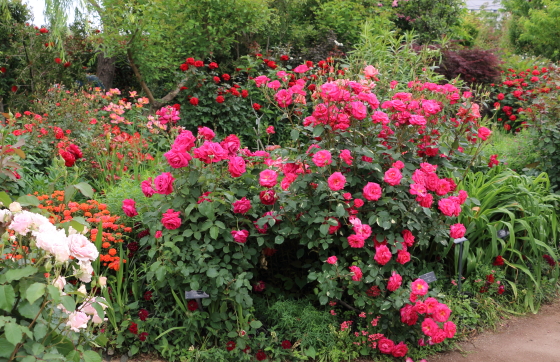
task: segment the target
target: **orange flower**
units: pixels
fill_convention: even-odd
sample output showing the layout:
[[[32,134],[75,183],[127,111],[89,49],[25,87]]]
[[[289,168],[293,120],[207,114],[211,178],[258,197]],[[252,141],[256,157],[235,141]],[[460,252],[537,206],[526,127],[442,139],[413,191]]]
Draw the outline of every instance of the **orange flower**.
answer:
[[[117,250],[113,248],[112,248],[110,249],[109,250],[109,255],[114,256],[117,254]]]

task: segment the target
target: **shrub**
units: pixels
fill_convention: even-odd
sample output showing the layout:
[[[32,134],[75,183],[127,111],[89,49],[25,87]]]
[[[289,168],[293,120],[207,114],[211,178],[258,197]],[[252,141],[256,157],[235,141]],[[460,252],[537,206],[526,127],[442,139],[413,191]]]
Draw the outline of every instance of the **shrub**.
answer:
[[[467,83],[474,84],[488,84],[496,82],[500,79],[500,61],[499,57],[489,50],[485,50],[478,48],[464,48],[462,49],[447,49],[442,51],[442,61],[436,71],[445,76],[447,80],[452,80],[458,77]]]
[[[533,136],[529,130],[525,129],[515,134],[508,133],[498,130],[493,132],[491,143],[486,146],[483,150],[484,159],[488,159],[493,155],[498,155],[500,160],[509,168],[521,174],[524,173],[524,169],[535,169],[541,161],[540,150],[534,143]]]

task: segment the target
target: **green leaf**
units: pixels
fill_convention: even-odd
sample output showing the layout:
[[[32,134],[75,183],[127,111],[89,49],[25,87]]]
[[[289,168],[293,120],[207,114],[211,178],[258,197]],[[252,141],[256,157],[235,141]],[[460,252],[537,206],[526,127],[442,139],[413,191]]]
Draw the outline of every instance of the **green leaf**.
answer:
[[[108,342],[108,338],[103,334],[99,334],[97,338],[93,341],[99,345],[103,347],[106,346],[107,342]]]
[[[80,191],[84,196],[91,199],[92,197],[93,199],[94,192],[93,188],[86,182],[81,182],[73,186]]]
[[[299,131],[296,129],[292,129],[290,133],[290,137],[292,141],[296,141],[299,137]]]
[[[12,308],[15,301],[15,293],[13,287],[10,285],[0,285],[0,309],[10,312]]]
[[[22,362],[34,362],[38,360],[33,356],[27,356],[20,361]]]
[[[216,240],[218,238],[219,234],[219,228],[216,226],[212,226],[210,229],[210,235],[212,239]]]
[[[216,269],[214,268],[209,268],[206,273],[208,277],[213,278],[217,277],[218,275],[218,273]]]
[[[284,241],[284,237],[280,235],[279,235],[275,237],[275,244],[282,244]]]
[[[329,230],[330,226],[329,224],[322,224],[319,228],[320,233],[323,235],[327,235]]]
[[[11,344],[8,340],[3,337],[0,337],[0,357],[10,357],[15,347],[15,345]]]
[[[46,286],[45,284],[41,283],[34,283],[28,287],[25,293],[25,298],[30,302],[28,303],[33,304],[34,302],[45,294]]]
[[[257,329],[261,327],[262,327],[262,322],[255,320],[256,321],[252,321],[250,324],[251,327]]]
[[[139,347],[135,345],[132,345],[128,353],[131,357],[132,356],[138,353],[139,349]]]
[[[47,327],[45,324],[39,323],[37,324],[36,324],[33,331],[34,337],[35,340],[39,340],[46,336],[47,332]]]
[[[309,347],[305,352],[305,356],[306,355],[312,358],[315,358],[316,354],[316,352],[313,346]]]
[[[82,356],[84,360],[84,362],[102,362],[102,359],[100,355],[96,352],[89,350],[90,351],[85,351]]]
[[[5,336],[8,341],[9,342],[14,345],[16,345],[21,341],[22,337],[22,332],[21,327],[17,324],[13,322],[5,324],[4,328],[5,332]]]
[[[73,297],[66,295],[68,296],[64,296],[61,298],[61,302],[65,308],[69,311],[73,311],[76,309],[76,305],[75,301]]]
[[[337,216],[339,217],[343,217],[346,213],[346,209],[345,211],[344,206],[342,203],[339,203],[337,206],[335,211]]]
[[[24,196],[20,196],[17,200],[22,206],[37,206],[41,203],[40,202],[37,197],[30,195],[22,195]]]
[[[12,201],[10,197],[6,192],[2,191],[0,193],[0,202],[6,207],[8,207]]]
[[[35,267],[29,265],[25,267],[20,269],[14,269],[8,270],[5,274],[6,282],[9,283],[15,280],[19,280],[23,278],[28,277],[38,272],[38,269]]]
[[[64,191],[64,202],[67,203],[71,201],[76,192],[76,189],[71,185],[70,185],[66,187]]]
[[[324,127],[319,125],[313,129],[313,137],[318,137],[323,133],[324,129]]]

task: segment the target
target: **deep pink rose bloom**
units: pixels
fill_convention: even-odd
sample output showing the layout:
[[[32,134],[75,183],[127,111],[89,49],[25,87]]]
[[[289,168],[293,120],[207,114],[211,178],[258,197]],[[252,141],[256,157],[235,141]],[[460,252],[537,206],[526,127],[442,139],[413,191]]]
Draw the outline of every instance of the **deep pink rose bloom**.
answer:
[[[329,256],[331,257],[327,258],[326,262],[332,265],[336,264],[337,262],[337,257],[335,256]]]
[[[346,149],[345,149],[341,151],[340,156],[340,157],[347,165],[352,166],[353,160],[353,158],[350,151]]]
[[[437,186],[435,191],[438,196],[442,196],[447,194],[451,189],[451,185],[447,180],[443,179],[439,179],[438,182]]]
[[[276,93],[275,98],[279,107],[284,108],[291,104],[292,104],[292,92],[288,90],[284,89],[282,89]]]
[[[332,157],[330,152],[326,150],[323,150],[319,151],[313,155],[312,159],[316,166],[320,167],[324,167],[331,164],[332,162]]]
[[[366,118],[367,114],[367,108],[362,102],[354,101],[355,102],[350,102],[348,106],[346,106],[350,108],[350,114],[355,118],[359,120],[362,120]]]
[[[418,319],[418,313],[415,311],[413,306],[409,304],[407,304],[400,310],[401,318],[401,322],[411,326],[415,324],[417,324],[416,323]]]
[[[387,338],[384,337],[380,339],[378,343],[378,347],[381,353],[386,354],[391,354],[395,345],[393,341]]]
[[[260,76],[258,76],[253,79],[258,87],[259,87],[265,84],[271,79],[263,75]]]
[[[269,82],[267,85],[267,87],[272,89],[276,91],[277,90],[282,86],[280,82],[277,80],[276,80]]]
[[[220,143],[221,147],[226,151],[228,156],[231,157],[237,155],[238,152],[241,146],[241,144],[239,138],[234,134],[230,134]]]
[[[398,343],[400,344],[395,345],[392,351],[393,358],[394,357],[403,357],[407,354],[408,350],[408,347],[402,342]]]
[[[338,191],[344,188],[346,181],[346,179],[342,173],[338,172],[334,172],[328,179],[328,184],[329,188],[333,191]]]
[[[173,178],[172,174],[168,172],[164,172],[156,177],[154,181],[155,187],[157,193],[167,195],[172,193],[173,191],[173,183],[175,179]]]
[[[253,286],[253,290],[257,292],[261,292],[265,290],[266,286],[265,282],[263,281],[259,281]]]
[[[239,177],[246,172],[246,163],[244,159],[241,157],[237,156],[229,159],[228,170],[231,176],[235,178],[235,177]]]
[[[425,318],[423,322],[422,323],[422,327],[421,327],[424,334],[431,337],[439,330],[439,328],[437,324],[433,319],[429,318]]]
[[[410,185],[410,189],[409,190],[410,194],[415,195],[422,197],[425,197],[427,193],[427,191],[425,187],[423,185],[415,183]]]
[[[392,292],[400,288],[402,282],[402,278],[401,275],[400,275],[394,271],[393,272],[390,278],[389,279],[387,289]]]
[[[384,125],[388,124],[390,121],[387,114],[385,112],[379,111],[375,111],[373,115],[371,117],[373,123],[381,123]]]
[[[411,115],[409,121],[409,123],[413,125],[417,125],[422,126],[426,124],[426,120],[423,116],[415,115]]]
[[[483,140],[487,140],[488,138],[491,134],[492,133],[488,128],[484,127],[480,127],[478,130],[478,137]]]
[[[241,243],[245,243],[246,242],[249,235],[249,232],[246,230],[233,230],[232,229],[231,234],[233,237],[235,242]]]
[[[396,168],[400,170],[404,168],[405,166],[403,162],[399,160],[399,161],[394,162],[392,165],[392,167]]]
[[[251,208],[251,202],[245,197],[241,198],[243,199],[238,200],[233,203],[233,212],[236,213],[246,214]]]
[[[429,208],[432,206],[433,202],[433,195],[428,193],[426,196],[422,197],[421,196],[417,196],[416,200],[422,207]]]
[[[188,166],[189,162],[192,158],[191,155],[186,152],[183,152],[177,151],[172,148],[172,149],[164,154],[167,160],[169,165],[173,168],[180,168]]]
[[[419,278],[412,282],[411,287],[411,291],[414,295],[423,296],[427,294],[429,287],[427,282],[422,279]]]
[[[133,217],[139,214],[138,213],[135,207],[135,201],[132,199],[125,199],[124,201],[123,199],[122,207],[123,211],[127,216],[132,217]]]
[[[355,275],[352,276],[352,280],[355,281],[361,281],[361,280],[363,276],[362,272],[360,268],[356,266],[351,266],[349,267],[350,271]]]
[[[424,186],[426,186],[426,184],[427,174],[423,171],[420,169],[418,169],[414,171],[411,178],[417,184]]]
[[[162,231],[159,230],[155,233],[154,237],[157,239],[161,238],[163,234]]]
[[[438,201],[438,209],[445,215],[451,217],[455,216],[459,216],[461,209],[460,205],[455,201],[453,199],[447,198],[446,199],[442,199]]]
[[[353,248],[361,248],[364,246],[365,242],[365,238],[361,235],[359,235],[353,234],[347,237],[349,245]]]
[[[458,223],[450,226],[450,234],[451,238],[456,239],[464,237],[465,233],[466,233],[466,229],[464,225],[460,223]]]
[[[181,224],[180,213],[179,211],[176,212],[172,209],[168,209],[162,216],[162,217],[161,221],[164,227],[169,230],[173,230],[179,228]]]
[[[380,264],[380,265],[384,265],[388,263],[391,260],[392,254],[388,247],[385,245],[380,245],[376,247],[376,254],[375,252],[374,260]]]
[[[402,178],[402,175],[399,169],[393,167],[386,171],[384,177],[384,181],[388,183],[389,185],[394,186],[399,185]]]
[[[438,322],[446,322],[449,318],[451,311],[449,307],[445,304],[441,303],[439,303],[435,308],[432,314],[433,319]]]
[[[198,136],[203,138],[206,140],[210,141],[215,137],[215,133],[210,129],[207,127],[198,127]]]
[[[437,169],[437,165],[433,165],[425,162],[420,164],[421,170],[427,174],[431,173],[435,173]]]
[[[277,182],[278,175],[276,171],[270,169],[266,169],[260,173],[259,180],[260,185],[264,187],[270,188],[276,186]]]
[[[402,237],[403,235],[404,242],[407,247],[411,247],[414,243],[415,239],[411,231],[407,230],[403,230],[402,233]]]
[[[285,175],[281,182],[281,186],[282,190],[287,191],[290,186],[297,178],[298,177],[297,174],[291,173],[289,173]]]
[[[354,202],[354,206],[358,208],[362,207],[364,205],[364,201],[361,199],[355,199]]]
[[[452,338],[455,336],[456,330],[456,326],[454,322],[450,321],[449,321],[444,324],[444,331],[446,334],[446,338]]]
[[[430,314],[434,313],[435,309],[440,303],[435,298],[431,297],[429,298],[427,298],[424,303],[425,304],[427,308],[426,313]]]
[[[395,260],[399,263],[404,265],[405,264],[411,260],[411,256],[409,252],[404,250],[399,250],[397,254],[397,259]]]
[[[307,65],[303,64],[302,65],[298,65],[297,67],[293,69],[293,72],[298,73],[304,73],[308,71],[309,69],[309,67]]]
[[[382,195],[382,190],[380,185],[376,183],[370,182],[369,181],[363,189],[363,194],[364,198],[370,201],[377,201]]]
[[[465,203],[465,202],[468,197],[468,195],[466,191],[462,190],[460,190],[458,194],[458,199],[459,197],[460,203],[461,205]]]
[[[227,151],[223,149],[221,145],[218,143],[207,141],[205,141],[201,147],[194,149],[193,154],[195,158],[199,159],[208,164],[213,162],[215,163],[227,158]]]
[[[192,132],[187,130],[183,130],[177,137],[174,142],[171,148],[177,152],[188,152],[194,147],[196,139],[192,133]]]
[[[150,197],[153,196],[154,193],[156,193],[152,186],[152,179],[151,177],[146,180],[142,181],[141,186],[142,191],[146,197]]]
[[[269,134],[275,134],[275,130],[274,126],[268,126],[266,130],[266,133]]]
[[[438,188],[439,182],[440,180],[436,173],[430,173],[426,175],[425,181],[425,185],[427,189],[427,190],[435,192]]]

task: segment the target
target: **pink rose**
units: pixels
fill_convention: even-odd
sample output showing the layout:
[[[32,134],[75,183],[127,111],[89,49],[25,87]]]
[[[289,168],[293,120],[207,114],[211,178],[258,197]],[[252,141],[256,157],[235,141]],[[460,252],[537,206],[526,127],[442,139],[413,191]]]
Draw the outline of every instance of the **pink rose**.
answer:
[[[231,157],[237,155],[238,152],[241,146],[241,144],[239,138],[234,134],[230,134],[220,143],[221,147],[225,150],[228,156]]]
[[[490,136],[492,132],[487,128],[485,127],[480,127],[478,130],[478,137],[483,140],[487,140]]]
[[[395,162],[392,165],[392,167],[396,168],[400,170],[404,168],[405,166],[403,162],[399,160]]]
[[[409,190],[410,194],[415,195],[417,195],[421,197],[425,197],[427,195],[427,191],[425,187],[423,185],[414,183],[410,185],[410,189]]]
[[[438,182],[437,186],[435,190],[435,191],[438,196],[442,196],[447,194],[451,189],[451,185],[447,180],[443,179],[439,179]]]
[[[157,239],[161,238],[163,234],[162,231],[159,230],[155,233],[154,237]]]
[[[246,230],[233,230],[232,229],[231,234],[233,237],[235,242],[241,243],[245,243],[246,242],[249,235],[249,232]]]
[[[410,124],[414,125],[418,125],[422,126],[426,124],[426,120],[423,116],[415,115],[411,115],[409,121]]]
[[[403,230],[402,233],[402,237],[403,235],[404,242],[407,247],[411,247],[414,243],[415,239],[411,231],[407,230]]]
[[[245,197],[241,198],[243,199],[238,200],[233,203],[233,212],[236,213],[246,214],[251,208],[251,202]]]
[[[203,138],[208,141],[210,141],[215,137],[215,133],[210,129],[206,127],[198,127],[198,136]]]
[[[430,191],[434,191],[435,192],[438,188],[439,182],[440,180],[436,173],[430,173],[428,175],[427,173],[425,180],[425,184],[426,188]]]
[[[331,257],[327,258],[326,262],[332,265],[335,265],[337,262],[337,257],[335,256],[329,256]]]
[[[463,238],[466,232],[466,229],[464,225],[460,223],[458,223],[450,226],[450,234],[451,238],[456,239]]]
[[[403,357],[407,354],[408,350],[408,347],[402,342],[398,343],[400,344],[395,345],[392,351],[393,358],[394,357]]]
[[[282,85],[281,84],[278,80],[276,80],[269,82],[267,85],[267,87],[272,89],[275,90],[279,89]]]
[[[276,186],[277,182],[278,175],[276,171],[270,169],[266,169],[260,173],[259,180],[260,185],[264,187],[270,188]]]
[[[125,199],[124,201],[123,199],[122,208],[124,213],[129,217],[133,217],[137,215],[138,215],[138,213],[135,207],[135,201],[132,199]]]
[[[449,318],[451,311],[447,305],[442,303],[439,303],[435,308],[432,314],[432,318],[437,322],[446,322]]]
[[[201,147],[194,149],[193,153],[194,157],[208,164],[215,163],[227,158],[228,152],[222,148],[222,146],[218,143],[207,141],[205,141]]]
[[[355,102],[350,102],[346,108],[350,108],[350,114],[355,118],[359,120],[364,120],[367,115],[367,108],[362,102],[354,101]]]
[[[411,256],[409,252],[404,250],[399,250],[397,254],[397,259],[395,260],[399,263],[404,265],[405,264],[411,260]]]
[[[275,130],[274,126],[268,126],[266,130],[266,133],[269,134],[275,134]]]
[[[402,175],[399,169],[393,167],[386,171],[384,177],[384,181],[388,183],[389,185],[394,186],[399,185],[402,178]]]
[[[437,165],[433,165],[428,163],[422,163],[420,164],[421,170],[427,174],[431,173],[435,173],[437,169]]]
[[[355,248],[361,248],[363,247],[365,243],[365,238],[361,235],[353,234],[349,236],[348,237],[347,239],[350,246],[350,247]]]
[[[393,350],[394,346],[394,342],[391,340],[387,338],[384,337],[380,339],[378,343],[378,347],[381,353],[386,354],[391,354]]]
[[[379,111],[375,111],[371,117],[373,123],[380,123],[384,125],[387,125],[390,121],[387,114],[385,112]]]
[[[377,69],[371,65],[369,65],[364,68],[364,74],[366,78],[375,78],[375,76],[379,73]]]
[[[192,159],[191,155],[186,152],[183,152],[177,151],[172,148],[172,149],[164,154],[166,158],[169,165],[173,168],[180,168],[188,166],[190,160]]]
[[[388,282],[387,289],[392,292],[400,288],[402,282],[402,278],[401,275],[400,275],[394,271],[393,272]]]
[[[352,156],[350,151],[346,149],[345,149],[341,151],[340,156],[340,157],[347,165],[352,166],[353,157]]]
[[[363,189],[363,194],[364,198],[370,201],[377,201],[382,195],[382,190],[380,185],[376,183],[370,182],[369,181]]]
[[[384,265],[388,263],[391,259],[392,258],[392,254],[388,247],[385,245],[380,245],[376,247],[376,252],[374,258],[374,260],[380,264],[380,265]]]
[[[437,324],[433,319],[429,318],[425,318],[423,322],[422,323],[421,327],[424,334],[431,337],[437,332],[439,328]]]
[[[405,307],[401,308],[400,312],[401,316],[401,322],[411,326],[415,324],[417,324],[416,323],[418,319],[418,313],[415,311],[413,306],[409,304],[406,304]]]
[[[359,208],[363,206],[364,205],[364,201],[361,199],[355,199],[354,202],[354,207]]]
[[[456,326],[454,322],[450,321],[449,321],[444,324],[444,331],[446,334],[446,338],[452,338],[455,336],[456,330]]]
[[[429,287],[427,282],[422,279],[419,278],[412,282],[411,287],[411,291],[414,295],[423,296],[427,294]]]
[[[350,266],[349,268],[352,273],[353,273],[352,280],[357,282],[361,281],[361,280],[363,276],[362,272],[360,268],[356,266]]]
[[[177,137],[174,142],[171,148],[177,152],[188,152],[194,147],[196,139],[192,133],[192,132],[187,130],[183,130]]]
[[[428,193],[426,196],[422,197],[421,196],[417,196],[416,200],[422,207],[429,208],[432,206],[433,200],[433,195]]]
[[[258,87],[259,87],[267,83],[267,82],[271,80],[267,77],[263,75],[259,76],[258,76],[253,79]]]
[[[313,155],[312,159],[316,166],[320,167],[324,167],[331,164],[332,162],[332,157],[330,152],[326,150],[323,150],[319,151]]]
[[[445,215],[451,217],[455,216],[459,216],[461,209],[460,205],[455,201],[454,200],[449,198],[445,198],[438,201],[438,209]]]
[[[289,173],[285,175],[281,182],[281,186],[282,190],[287,191],[290,186],[297,178],[298,177],[297,174],[291,173]]]
[[[334,172],[328,179],[328,184],[329,188],[333,191],[338,191],[344,188],[346,181],[346,179],[342,173],[338,172]]]
[[[84,235],[80,234],[71,234],[67,239],[70,252],[70,255],[81,261],[93,261],[97,259],[99,255],[99,253],[95,245],[87,239]]]
[[[282,89],[276,93],[275,98],[279,107],[284,108],[291,104],[292,104],[292,92],[288,90],[284,89]]]
[[[146,197],[150,197],[155,193],[156,193],[152,186],[152,179],[151,177],[146,180],[142,181],[141,186],[142,191]]]
[[[260,192],[259,197],[261,201],[264,205],[274,205],[278,198],[275,191],[271,189],[267,190],[265,190]]]
[[[303,64],[302,64],[293,69],[293,72],[298,73],[303,73],[307,72],[310,68],[307,65]]]
[[[466,191],[462,190],[460,190],[458,194],[458,199],[459,197],[460,203],[461,205],[465,203],[465,202],[468,197],[468,195]]]
[[[34,221],[31,213],[23,211],[25,212],[18,213],[14,216],[12,221],[8,227],[16,232],[21,235],[25,235],[29,232],[32,225]]]
[[[154,181],[157,193],[167,195],[172,193],[173,191],[173,183],[175,179],[173,178],[172,174],[168,172],[164,172],[156,177]]]
[[[424,303],[426,306],[426,313],[431,314],[435,311],[435,309],[440,303],[435,298],[431,297],[429,298],[427,298]]]
[[[246,172],[246,165],[245,160],[241,157],[236,156],[229,159],[228,170],[231,176],[235,178],[240,176]]]
[[[179,216],[181,212],[177,211],[176,213],[173,209],[168,209],[162,216],[161,222],[165,228],[169,230],[173,230],[179,228],[182,222]]]
[[[66,324],[72,331],[76,332],[80,332],[80,329],[84,329],[87,328],[87,324],[89,320],[89,318],[86,313],[78,311],[73,311],[75,312],[70,313],[68,317],[68,320]]]

